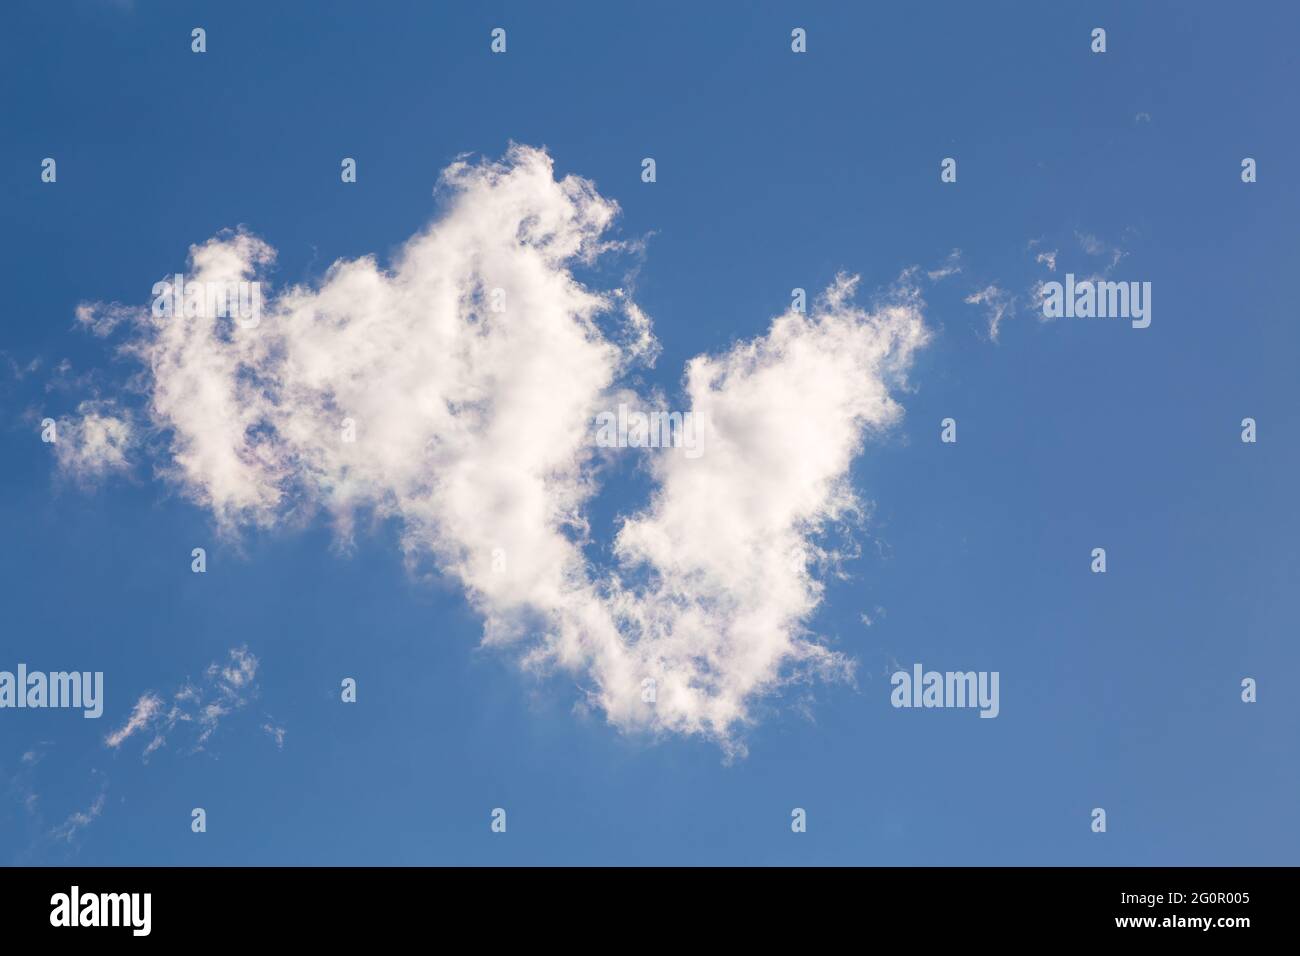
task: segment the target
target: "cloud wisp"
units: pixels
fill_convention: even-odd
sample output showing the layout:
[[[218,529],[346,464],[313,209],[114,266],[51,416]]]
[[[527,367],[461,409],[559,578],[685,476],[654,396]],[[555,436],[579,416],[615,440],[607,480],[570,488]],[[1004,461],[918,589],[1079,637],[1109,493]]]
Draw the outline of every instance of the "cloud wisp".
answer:
[[[1015,314],[1017,298],[995,284],[991,284],[966,296],[964,300],[966,304],[984,306],[987,315],[990,340],[997,342],[1001,325],[1008,316]]]
[[[897,294],[868,310],[853,303],[856,279],[841,275],[807,311],[778,315],[764,335],[688,363],[683,384],[688,408],[709,423],[706,454],[691,459],[679,448],[655,449],[648,461],[655,488],[645,506],[622,519],[608,567],[587,558],[587,516],[601,477],[590,423],[625,386],[627,372],[657,354],[650,320],[623,291],[590,289],[573,274],[621,245],[607,237],[619,208],[579,176],[557,177],[545,151],[516,145],[500,162],[457,161],[442,176],[446,213],[408,241],[386,269],[372,257],[336,262],[319,282],[264,295],[262,319],[254,329],[207,313],[158,320],[145,306],[126,318],[118,306],[84,306],[78,319],[94,332],[127,333],[123,351],[141,362],[148,428],[167,442],[161,472],[232,536],[247,528],[296,527],[324,513],[346,551],[363,516],[398,519],[404,554],[412,568],[430,563],[459,584],[484,621],[484,643],[514,650],[525,667],[574,673],[585,688],[586,700],[621,728],[703,735],[738,753],[757,698],[811,674],[843,676],[853,665],[806,630],[823,592],[816,575],[822,531],[858,513],[848,469],[867,438],[894,423],[903,411],[893,396],[927,337],[919,294]],[[260,280],[276,255],[264,241],[241,229],[192,247],[188,282],[230,283]],[[145,702],[144,724],[159,719]]]
[[[75,811],[68,816],[63,822],[52,830],[50,835],[53,839],[71,843],[79,832],[83,830],[101,816],[106,802],[106,790],[102,790],[85,810]]]
[[[246,647],[232,648],[224,664],[211,663],[198,683],[187,681],[166,698],[153,691],[147,691],[138,698],[126,723],[105,736],[104,744],[115,751],[136,734],[148,736],[149,741],[142,750],[142,757],[146,760],[169,740],[179,728],[190,728],[193,751],[201,750],[217,729],[223,718],[243,708],[259,695],[255,679],[259,661]],[[283,745],[282,730],[276,742]]]

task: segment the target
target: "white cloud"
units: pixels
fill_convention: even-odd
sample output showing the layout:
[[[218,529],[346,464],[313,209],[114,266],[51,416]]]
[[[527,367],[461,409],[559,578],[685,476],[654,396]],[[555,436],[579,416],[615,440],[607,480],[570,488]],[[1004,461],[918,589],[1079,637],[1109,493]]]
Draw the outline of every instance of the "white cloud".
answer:
[[[90,484],[114,472],[126,471],[129,467],[127,453],[133,442],[133,430],[130,421],[112,401],[93,400],[80,402],[76,417],[56,421],[56,440],[53,447],[58,466],[62,473],[81,483]]]
[[[1090,255],[1100,255],[1104,253],[1107,247],[1102,241],[1092,234],[1082,233],[1076,232],[1076,237],[1080,245],[1084,252]]]
[[[31,359],[25,363],[20,362],[5,350],[0,350],[0,361],[10,377],[15,381],[21,382],[28,376],[38,371],[42,365],[42,360],[38,358]]]
[[[1083,251],[1089,255],[1099,257],[1109,257],[1109,262],[1099,271],[1094,271],[1085,277],[1087,281],[1096,282],[1110,275],[1111,271],[1129,254],[1119,245],[1112,245],[1091,234],[1076,232],[1076,237]]]
[[[71,842],[78,832],[88,826],[102,814],[106,800],[106,794],[102,791],[86,810],[73,812],[63,823],[53,829],[50,834],[53,838]]]
[[[262,725],[262,730],[274,740],[278,749],[282,749],[286,735],[286,729],[269,722]]]
[[[913,288],[870,311],[852,304],[855,279],[840,276],[809,313],[778,316],[764,336],[688,363],[685,385],[689,407],[711,423],[702,457],[687,459],[680,449],[659,449],[649,463],[657,486],[648,504],[621,524],[612,568],[592,568],[584,553],[588,507],[598,488],[590,425],[631,367],[651,361],[657,350],[649,319],[624,292],[599,293],[579,283],[570,270],[616,245],[604,237],[618,209],[580,177],[557,178],[544,151],[515,146],[502,163],[455,163],[442,177],[451,198],[444,216],[406,243],[388,270],[371,258],[335,262],[317,287],[296,286],[263,298],[263,321],[253,330],[213,318],[156,321],[141,309],[129,349],[145,366],[152,421],[170,440],[169,477],[232,535],[245,526],[298,525],[320,510],[328,514],[345,546],[360,515],[400,518],[403,548],[412,567],[429,559],[460,584],[485,621],[485,644],[516,647],[526,666],[571,671],[586,683],[587,699],[619,726],[704,734],[732,750],[758,696],[806,674],[843,675],[852,665],[804,630],[820,599],[818,536],[829,524],[853,517],[858,505],[846,476],[867,435],[893,423],[902,411],[891,397],[926,338],[919,295]],[[275,255],[261,239],[236,231],[192,248],[191,274],[203,281],[254,280]],[[656,702],[642,701],[645,679],[656,681]],[[343,419],[354,421],[356,441],[343,440]]]
[[[226,664],[211,663],[205,672],[205,678],[200,687],[187,682],[171,695],[169,704],[157,693],[150,691],[140,697],[127,721],[122,727],[106,736],[105,744],[114,750],[134,734],[146,731],[152,735],[149,743],[143,748],[142,755],[145,759],[166,744],[175,730],[184,725],[191,725],[195,751],[201,749],[216,730],[224,717],[241,709],[258,695],[255,679],[259,661],[245,646],[229,650]]]
[[[105,739],[105,744],[111,748],[117,748],[126,740],[141,730],[149,726],[161,709],[163,704],[162,698],[149,691],[138,699],[127,722],[121,728],[108,734]]]
[[[115,302],[106,304],[96,304],[82,303],[77,306],[75,313],[77,323],[98,337],[106,337],[113,333],[119,326],[133,320],[138,310],[134,307]]]
[[[841,276],[808,317],[790,312],[776,319],[766,336],[738,345],[723,357],[696,357],[688,366],[686,381],[691,409],[710,422],[703,456],[693,461],[680,454],[665,454],[653,462],[658,486],[650,505],[624,523],[615,545],[624,572],[641,572],[647,583],[626,587],[616,577],[605,604],[618,631],[593,634],[592,609],[548,645],[546,651],[562,660],[580,658],[584,641],[599,703],[617,723],[644,720],[637,682],[646,675],[658,681],[654,721],[667,729],[704,732],[721,739],[748,717],[747,701],[796,673],[843,674],[850,663],[803,633],[803,627],[820,600],[822,587],[810,572],[821,554],[814,541],[826,524],[854,515],[858,504],[847,481],[848,465],[861,447],[865,430],[886,427],[902,413],[889,394],[926,338],[919,311],[911,305],[890,305],[871,315],[850,304],[855,281]]]
[[[960,249],[953,249],[941,266],[927,272],[927,277],[932,281],[937,281],[962,272],[962,254]]]
[[[98,770],[91,770],[91,779],[99,781],[97,797],[83,810],[75,810],[56,826],[48,827],[41,809],[43,798],[36,788],[37,767],[42,764],[51,745],[50,741],[41,741],[21,755],[21,768],[8,780],[8,792],[20,802],[33,835],[39,834],[39,841],[50,840],[72,843],[77,835],[102,815],[105,806],[108,781]],[[65,784],[71,779],[66,769],[54,771],[60,783]]]
[[[1002,321],[1014,312],[1015,297],[995,284],[991,284],[980,290],[970,294],[963,300],[968,304],[984,306],[988,320],[990,339],[997,341]]]
[[[228,665],[222,666],[214,663],[209,666],[207,675],[225,696],[232,696],[252,681],[256,674],[259,661],[244,647],[230,650]]]

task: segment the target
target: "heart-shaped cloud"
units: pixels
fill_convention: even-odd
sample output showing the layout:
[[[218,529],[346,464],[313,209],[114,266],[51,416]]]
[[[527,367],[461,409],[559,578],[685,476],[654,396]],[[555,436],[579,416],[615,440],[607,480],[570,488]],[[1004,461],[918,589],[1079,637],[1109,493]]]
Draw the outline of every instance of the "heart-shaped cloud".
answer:
[[[324,510],[346,546],[359,514],[401,519],[402,545],[411,562],[430,560],[459,583],[485,621],[485,643],[517,646],[526,666],[565,669],[585,677],[591,702],[620,727],[706,735],[734,754],[756,698],[807,674],[844,675],[852,663],[806,633],[823,588],[814,576],[823,528],[856,512],[848,469],[869,431],[889,426],[902,412],[892,395],[927,336],[918,295],[900,295],[869,312],[851,303],[856,279],[842,276],[809,309],[777,316],[764,336],[687,364],[684,408],[704,427],[699,448],[651,448],[652,499],[620,524],[610,568],[595,567],[584,552],[587,512],[600,483],[602,451],[593,440],[593,421],[628,400],[620,379],[657,349],[648,319],[622,291],[595,292],[572,273],[618,246],[605,237],[619,209],[580,177],[557,179],[546,152],[516,145],[501,162],[456,162],[442,176],[450,200],[444,214],[405,245],[387,270],[372,257],[335,263],[319,283],[256,296],[257,315],[236,308],[238,283],[254,283],[275,257],[267,243],[241,229],[193,247],[185,284],[233,290],[225,311],[199,295],[190,309],[159,317],[157,308],[84,305],[78,315],[91,330],[130,329],[125,350],[140,360],[148,424],[168,437],[164,473],[233,536],[242,528],[295,525]],[[93,430],[111,456],[65,454],[71,471],[117,466],[135,428],[99,402]]]

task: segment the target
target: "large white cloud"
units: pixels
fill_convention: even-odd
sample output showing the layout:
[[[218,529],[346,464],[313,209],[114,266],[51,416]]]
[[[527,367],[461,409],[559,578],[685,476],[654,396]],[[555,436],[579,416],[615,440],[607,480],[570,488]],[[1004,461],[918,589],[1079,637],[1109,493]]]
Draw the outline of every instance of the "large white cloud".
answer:
[[[594,568],[584,554],[588,512],[599,478],[591,423],[622,396],[627,369],[657,353],[649,319],[622,291],[595,292],[574,279],[573,267],[592,263],[614,244],[606,236],[618,209],[583,178],[557,178],[545,151],[515,146],[500,163],[455,163],[442,176],[450,200],[444,215],[406,243],[389,269],[370,258],[336,262],[319,283],[263,295],[263,317],[255,329],[215,315],[158,319],[142,308],[130,321],[129,351],[143,363],[150,424],[170,441],[164,471],[226,530],[296,524],[324,510],[347,545],[359,515],[400,518],[403,548],[413,564],[430,560],[460,584],[485,621],[485,642],[518,647],[528,667],[567,669],[584,678],[592,702],[620,727],[705,734],[735,751],[756,697],[799,675],[844,673],[851,664],[804,631],[822,593],[816,577],[818,533],[857,508],[847,472],[867,433],[893,423],[901,411],[890,395],[927,337],[917,296],[902,296],[869,312],[853,304],[854,279],[841,277],[806,315],[791,312],[774,320],[767,334],[719,356],[694,358],[684,380],[689,409],[710,423],[698,458],[673,448],[652,450],[653,497],[618,531],[613,568]],[[209,283],[257,280],[275,257],[269,245],[241,230],[193,247],[186,279]],[[96,308],[87,307],[81,321],[96,329]],[[646,679],[655,681],[654,702],[643,700]]]

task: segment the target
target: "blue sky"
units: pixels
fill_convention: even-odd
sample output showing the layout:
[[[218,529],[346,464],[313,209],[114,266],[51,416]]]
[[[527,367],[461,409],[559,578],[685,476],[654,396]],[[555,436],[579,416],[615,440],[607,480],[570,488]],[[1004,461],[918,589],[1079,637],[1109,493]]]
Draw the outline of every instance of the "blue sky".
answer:
[[[1283,5],[872,5],[175,3],[13,4],[1,37],[0,217],[8,281],[0,405],[0,584],[5,612],[0,669],[104,671],[104,717],[57,710],[0,710],[0,860],[22,864],[1295,864],[1298,846],[1297,465],[1296,182],[1287,169],[1300,144],[1282,105],[1297,79],[1290,46],[1300,15]],[[155,279],[185,269],[187,248],[241,223],[278,251],[272,282],[319,284],[331,262],[373,254],[381,262],[446,210],[433,186],[461,153],[498,161],[513,142],[547,149],[558,176],[581,175],[622,210],[609,236],[645,245],[576,274],[596,287],[628,283],[663,351],[627,383],[682,408],[684,363],[763,335],[799,286],[816,295],[841,271],[857,274],[864,305],[916,265],[930,342],[913,356],[897,424],[870,439],[850,470],[853,489],[873,507],[852,536],[861,552],[830,579],[808,628],[856,664],[854,680],[800,682],[755,699],[739,758],[703,734],[627,732],[579,703],[590,683],[582,673],[522,671],[512,650],[480,647],[484,621],[454,580],[408,573],[395,520],[360,524],[352,551],[339,554],[326,518],[222,537],[212,513],[163,476],[165,433],[126,470],[89,484],[68,479],[39,435],[41,418],[73,416],[84,399],[127,396],[140,368],[74,321],[81,302],[147,303]],[[201,747],[184,726],[145,760],[142,737],[107,746],[143,694],[221,688],[205,671],[241,647],[258,660],[256,679]],[[1040,318],[1033,285],[1054,276],[1035,256],[1052,250],[1057,271],[1153,283],[1152,322]],[[888,673],[913,665],[1001,674],[1001,714],[891,708]],[[653,487],[644,470],[621,464],[589,509],[595,554]],[[986,305],[964,301],[991,286],[1009,307],[993,337]],[[508,53],[489,53],[490,30],[507,29]],[[357,704],[339,702],[343,676],[358,680]],[[207,573],[190,573],[191,548],[207,548]],[[190,832],[191,807],[206,808],[208,833]],[[357,183],[339,182],[343,156],[357,158]],[[958,159],[957,183],[940,183],[942,158]],[[1107,573],[1089,573],[1092,548],[1107,549]],[[40,182],[41,158],[57,158],[57,183]],[[808,53],[791,53],[791,28],[807,29]],[[489,832],[492,808],[508,810],[508,832]],[[1258,703],[1240,701],[1242,677],[1258,680]],[[958,443],[939,442],[944,417],[958,420]],[[1241,182],[1242,157],[1258,160],[1258,183]],[[190,52],[192,27],[206,28],[208,52]],[[1090,832],[1092,808],[1107,809],[1107,833]],[[807,809],[807,833],[790,832],[793,807]],[[1091,53],[1089,33],[1105,27],[1108,51]],[[1239,440],[1245,416],[1258,421],[1258,442]],[[640,181],[645,156],[656,158],[657,182]]]

